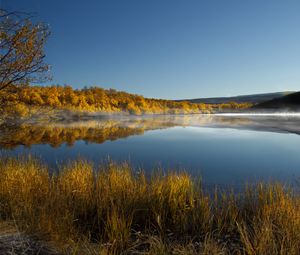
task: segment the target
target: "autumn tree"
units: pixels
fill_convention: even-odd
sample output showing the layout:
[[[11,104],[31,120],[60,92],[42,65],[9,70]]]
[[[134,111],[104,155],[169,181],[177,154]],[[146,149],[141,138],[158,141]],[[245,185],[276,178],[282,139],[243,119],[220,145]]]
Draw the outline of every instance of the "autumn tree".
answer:
[[[45,56],[44,47],[47,39],[50,33],[47,25],[43,23],[37,23],[32,21],[31,15],[25,13],[13,12],[9,12],[0,8],[0,91],[10,87],[13,85],[24,84],[31,82],[39,82],[47,80],[50,78],[48,72],[50,67],[44,61]]]

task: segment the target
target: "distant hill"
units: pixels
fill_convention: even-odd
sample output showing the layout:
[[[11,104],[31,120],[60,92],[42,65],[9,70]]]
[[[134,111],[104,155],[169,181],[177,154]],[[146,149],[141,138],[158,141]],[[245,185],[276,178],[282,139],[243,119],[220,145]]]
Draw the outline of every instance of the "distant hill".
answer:
[[[299,111],[300,109],[300,92],[296,92],[296,93],[289,94],[285,96],[279,98],[275,98],[271,100],[264,102],[258,104],[253,107],[253,109],[261,109],[276,110],[280,109],[281,110],[287,110],[291,111],[295,110]]]
[[[242,103],[251,103],[256,104],[271,100],[275,98],[279,98],[293,93],[295,93],[290,91],[287,91],[283,92],[268,93],[260,94],[244,95],[232,97],[224,97],[204,98],[194,99],[178,100],[175,101],[187,101],[193,103],[217,104],[233,102]]]

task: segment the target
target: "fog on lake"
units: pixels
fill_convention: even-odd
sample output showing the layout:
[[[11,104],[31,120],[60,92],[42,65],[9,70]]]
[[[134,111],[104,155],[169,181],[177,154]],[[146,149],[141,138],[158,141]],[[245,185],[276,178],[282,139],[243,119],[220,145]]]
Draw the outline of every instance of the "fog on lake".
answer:
[[[127,161],[131,163],[136,170],[142,169],[149,172],[159,168],[165,171],[187,171],[193,176],[201,176],[205,185],[231,185],[235,186],[258,181],[278,181],[295,184],[300,176],[300,117],[285,115],[264,116],[254,115],[180,115],[170,116],[163,115],[159,116],[130,117],[126,116],[109,116],[81,121],[72,121],[61,123],[25,123],[15,126],[1,125],[0,130],[0,146],[2,155],[34,154],[55,169],[60,164],[71,159],[82,158],[92,161],[96,164],[105,162],[109,159],[119,162]]]

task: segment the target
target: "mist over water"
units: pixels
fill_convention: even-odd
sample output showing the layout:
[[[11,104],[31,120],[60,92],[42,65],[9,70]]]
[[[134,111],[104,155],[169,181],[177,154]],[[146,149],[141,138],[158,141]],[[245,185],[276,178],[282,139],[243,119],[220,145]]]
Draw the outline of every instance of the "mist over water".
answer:
[[[216,113],[213,115],[218,116],[269,116],[280,117],[284,116],[289,117],[300,117],[300,112],[291,112],[287,111],[285,112],[264,112],[256,113],[252,112],[246,113],[248,112],[238,113]]]
[[[225,185],[242,186],[246,183],[250,183],[258,181],[278,181],[295,184],[300,176],[300,159],[299,155],[300,141],[300,114],[237,114],[152,116],[137,117],[123,116],[108,116],[82,121],[35,124],[24,124],[11,128],[0,127],[0,146],[2,155],[16,155],[27,153],[36,155],[55,169],[61,163],[78,157],[93,161],[96,165],[105,162],[109,158],[118,162],[129,161],[137,169],[141,168],[149,172],[160,167],[165,170],[186,171],[193,176],[201,176],[205,185]]]

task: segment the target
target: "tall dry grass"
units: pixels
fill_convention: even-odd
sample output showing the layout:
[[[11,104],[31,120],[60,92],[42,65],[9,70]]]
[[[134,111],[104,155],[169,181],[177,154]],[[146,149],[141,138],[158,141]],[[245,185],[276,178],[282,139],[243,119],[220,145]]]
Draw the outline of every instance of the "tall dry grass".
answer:
[[[51,171],[37,159],[30,157],[9,158],[2,157],[0,161],[0,216],[3,221],[14,220],[22,230],[56,242],[62,250],[72,254],[247,254],[300,254],[300,197],[278,184],[272,185],[261,184],[246,188],[240,195],[216,192],[215,197],[205,193],[200,182],[193,181],[187,173],[153,174],[151,178],[146,178],[145,173],[135,173],[128,164],[118,164],[112,163],[96,168],[92,163],[81,160],[74,161],[62,166],[58,174],[50,175]]]

